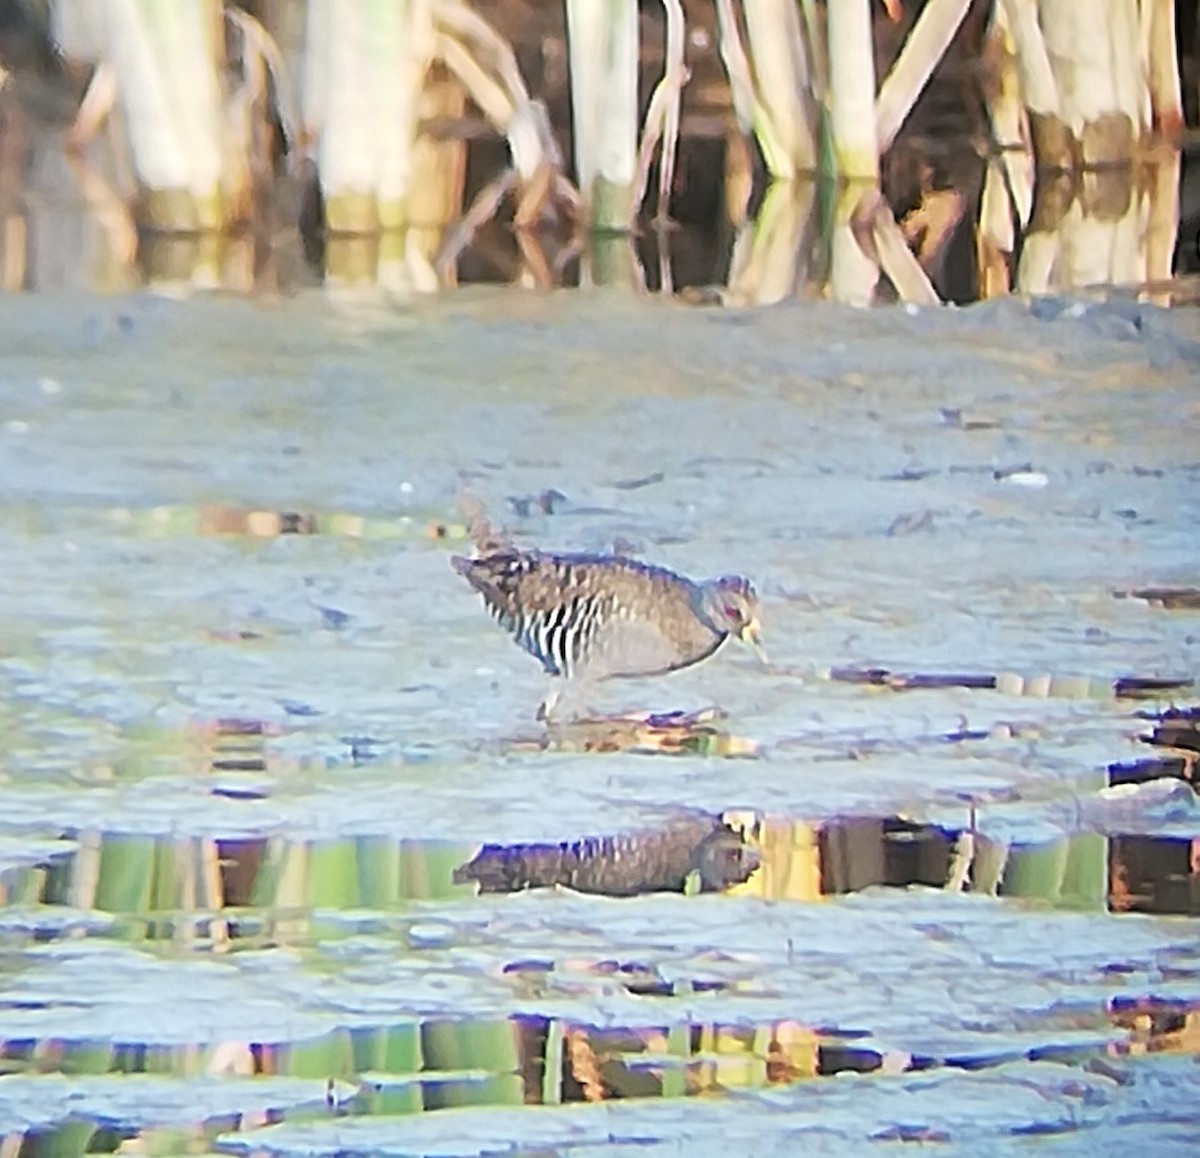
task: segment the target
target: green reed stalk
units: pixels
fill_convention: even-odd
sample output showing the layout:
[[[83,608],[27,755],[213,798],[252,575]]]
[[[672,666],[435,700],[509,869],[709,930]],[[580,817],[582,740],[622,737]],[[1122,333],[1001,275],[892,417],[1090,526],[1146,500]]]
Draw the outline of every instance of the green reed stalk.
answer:
[[[878,151],[875,133],[875,81],[870,0],[839,0],[828,8],[828,39],[832,142],[838,176],[849,180],[878,181]]]
[[[220,29],[221,12],[218,0],[178,0],[166,5],[157,0],[110,0],[106,7],[105,49],[118,77],[118,94],[127,129],[134,166],[143,196],[143,218],[153,227],[173,230],[214,229],[224,224],[221,188],[223,134],[220,84],[217,72],[216,37]]]
[[[636,0],[566,0],[575,165],[579,188],[589,209],[592,228],[603,231],[627,231],[631,226],[638,207],[634,204],[638,146],[638,12]]]

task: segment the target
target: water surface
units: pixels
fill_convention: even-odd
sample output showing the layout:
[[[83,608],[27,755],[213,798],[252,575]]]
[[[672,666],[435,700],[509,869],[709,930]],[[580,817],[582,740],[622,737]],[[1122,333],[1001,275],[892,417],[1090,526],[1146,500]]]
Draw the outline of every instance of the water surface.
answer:
[[[986,1153],[1047,1132],[1067,1154],[1137,1140],[1181,1154],[1197,1128],[1197,803],[1179,774],[1114,790],[1115,768],[1137,766],[1157,712],[1195,702],[1198,613],[1126,593],[1196,585],[1198,315],[1133,302],[999,301],[963,310],[860,312],[831,305],[724,311],[606,292],[536,296],[475,290],[420,301],[318,293],[272,303],[154,296],[11,299],[0,321],[0,729],[0,1130],[69,1149],[200,1134],[222,1151],[474,1154],[503,1145],[616,1154],[697,1146],[715,1130],[763,1154],[907,1138]],[[654,737],[600,752],[575,733],[549,738],[533,718],[545,677],[495,628],[447,560],[468,546],[453,496],[474,492],[522,544],[605,551],[620,539],[644,558],[694,575],[749,574],[763,596],[770,666],[734,647],[675,677],[610,686],[598,709],[721,709],[701,739],[656,752]],[[680,857],[673,890],[617,897],[560,887],[479,896],[465,867],[483,844],[555,874],[570,856],[624,858],[633,877],[654,847]],[[754,852],[749,879],[709,892],[689,857],[710,831]],[[955,679],[848,682],[847,669]],[[1148,699],[1116,694],[1128,676],[1165,685]]]

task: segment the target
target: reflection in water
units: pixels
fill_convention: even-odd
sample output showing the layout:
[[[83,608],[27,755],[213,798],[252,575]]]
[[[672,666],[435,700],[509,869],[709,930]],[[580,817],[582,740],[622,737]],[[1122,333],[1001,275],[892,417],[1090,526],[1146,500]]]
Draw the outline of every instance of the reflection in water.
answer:
[[[677,292],[689,301],[761,306],[797,297],[857,303],[967,301],[1009,293],[1044,294],[1129,285],[1163,302],[1195,300],[1195,287],[1170,277],[1196,267],[1195,236],[1180,234],[1180,152],[1175,149],[1133,166],[1043,180],[1036,187],[1027,226],[1001,249],[974,236],[987,226],[978,219],[978,191],[929,187],[899,216],[875,187],[837,187],[806,180],[768,186],[754,213],[735,227],[648,229],[638,236],[592,236],[520,229],[494,223],[465,233],[459,225],[330,238],[311,252],[312,266],[297,263],[297,239],[289,235],[271,247],[260,234],[144,234],[137,245],[129,209],[101,172],[79,158],[34,168],[33,179],[54,184],[30,197],[20,228],[8,228],[2,250],[9,289],[107,288],[147,284],[168,288],[221,288],[244,293],[322,283],[332,286],[376,285],[396,293],[429,292],[475,282],[531,287],[613,285],[635,292]],[[51,157],[62,144],[54,136],[38,141],[38,148]],[[1198,207],[1188,204],[1181,211],[1192,223]]]
[[[580,717],[569,721],[549,723],[546,733],[527,739],[515,739],[509,743],[513,750],[530,749],[566,752],[629,752],[666,755],[687,753],[724,757],[753,758],[759,754],[759,745],[752,739],[736,735],[721,726],[723,715],[718,709],[709,708],[696,711],[642,712]]]
[[[554,842],[474,845],[370,835],[329,839],[295,838],[276,833],[201,836],[85,831],[60,832],[58,840],[21,840],[0,849],[0,895],[8,904],[61,905],[119,916],[120,935],[137,940],[168,937],[225,949],[238,936],[271,942],[311,940],[314,909],[391,908],[404,902],[558,886],[619,897],[654,892],[713,891],[810,901],[878,886],[943,888],[1033,898],[1068,907],[1107,907],[1110,911],[1196,915],[1200,893],[1200,840],[1168,831],[1171,823],[1191,824],[1200,808],[1193,788],[1200,742],[1198,709],[1169,709],[1153,714],[1146,740],[1161,755],[1109,765],[1102,789],[1072,802],[1073,824],[1050,843],[999,842],[988,835],[988,808],[1020,807],[1019,795],[964,803],[961,827],[933,824],[898,815],[835,817],[811,820],[737,812],[682,811],[651,827]],[[280,729],[258,720],[229,718],[191,729],[180,743],[208,771],[210,795],[229,801],[260,802],[280,791],[267,744]],[[931,738],[940,743],[968,744],[987,736],[968,731]],[[350,741],[350,764],[369,757],[370,741]]]
[[[744,882],[759,865],[758,852],[720,818],[697,813],[672,819],[660,827],[642,832],[551,844],[487,845],[453,874],[456,883],[477,882],[481,892],[508,892],[558,885],[586,892],[622,897],[657,891],[680,892],[692,885],[690,891],[718,891]]]
[[[1113,911],[1200,916],[1200,839],[1168,838],[1135,835],[1111,837],[1109,850],[1110,902]]]
[[[211,1142],[221,1132],[253,1130],[270,1121],[317,1122],[345,1115],[397,1116],[471,1106],[556,1105],[630,1098],[708,1097],[798,1083],[844,1074],[883,1075],[947,1068],[983,1071],[1023,1057],[1124,1077],[1114,1066],[1124,1057],[1154,1052],[1192,1054],[1200,1047],[1200,1004],[1183,1000],[1119,999],[1104,1008],[1030,1014],[1022,1027],[1062,1041],[1030,1051],[1008,1048],[944,1056],[894,1051],[854,1030],[842,1031],[791,1020],[728,1023],[680,1018],[672,1003],[689,1000],[698,990],[678,982],[638,1024],[597,1024],[525,1014],[504,1018],[429,1018],[344,1028],[306,1041],[167,1045],[45,1038],[0,1043],[0,1066],[9,1075],[154,1075],[201,1082],[207,1074],[256,1080],[271,1111],[209,1114],[174,1132],[196,1132]],[[113,1152],[124,1139],[153,1140],[134,1098],[91,1120],[80,1111],[23,1136],[35,1153]],[[309,1079],[271,1100],[270,1081]],[[1120,1041],[1108,1041],[1114,1031],[1124,1031]]]
[[[826,815],[701,811],[619,832],[584,814],[563,840],[466,842],[374,831],[292,830],[269,810],[312,788],[305,775],[341,777],[337,792],[359,792],[361,771],[392,773],[371,739],[351,738],[315,773],[286,754],[289,722],[305,719],[303,702],[289,700],[280,723],[232,714],[163,735],[140,734],[141,752],[112,774],[156,793],[165,770],[186,781],[195,798],[231,807],[226,825],[178,833],[179,811],[137,831],[55,826],[53,802],[35,839],[6,827],[0,863],[0,1070],[20,1080],[136,1075],[172,1080],[196,1121],[176,1139],[155,1138],[129,1091],[105,1110],[48,1109],[42,1130],[10,1134],[11,1151],[104,1152],[135,1136],[142,1147],[175,1152],[266,1121],[336,1122],[339,1114],[398,1115],[448,1108],[749,1094],[837,1075],[988,1069],[1016,1058],[1057,1062],[1068,1082],[1087,1072],[1125,1083],[1124,1059],[1139,1053],[1196,1054],[1200,1008],[1185,992],[1160,995],[1157,982],[1194,984],[1194,964],[1165,952],[1115,1001],[1108,986],[1059,1006],[1038,972],[1067,968],[1044,942],[1014,948],[1032,961],[1010,1031],[963,1033],[949,1042],[897,1047],[880,1028],[894,1012],[885,977],[846,1004],[788,995],[738,943],[738,925],[760,897],[764,928],[786,908],[812,920],[776,938],[789,975],[837,975],[860,950],[829,921],[839,911],[886,897],[942,953],[966,908],[921,910],[923,899],[970,891],[1029,903],[988,906],[988,918],[1049,907],[1196,916],[1200,861],[1195,831],[1196,710],[1151,711],[1143,696],[1161,690],[1161,681],[1084,681],[853,669],[833,674],[838,693],[913,704],[950,685],[966,696],[1133,696],[1147,732],[1146,759],[1113,763],[1100,790],[1068,799],[1055,841],[997,837],[1007,811],[1022,808],[1019,777],[986,798],[941,799],[938,813]],[[292,547],[321,546],[303,535],[412,535],[439,552],[441,539],[465,537],[465,528],[417,515],[407,525],[318,511],[182,507],[113,515],[150,538],[291,536]],[[138,1004],[156,964],[242,971],[287,1006],[287,1020],[268,1029],[213,1024],[214,1005],[154,1011],[164,1035],[122,1023],[81,988],[87,974],[107,993]],[[656,749],[700,753],[682,758],[629,760],[668,780],[716,766],[727,779],[716,791],[735,801],[772,760],[810,769],[778,740],[754,749],[757,760],[708,760],[737,751],[720,718],[643,719],[673,738]],[[560,761],[587,777],[604,775],[615,720],[597,720],[538,744],[496,736],[483,740],[490,774],[504,777],[510,755],[539,770]],[[605,919],[548,935],[532,900],[566,901],[569,890],[607,894]],[[287,1093],[256,1093],[259,1111],[196,1111],[199,1084],[217,1074],[228,1085],[295,1081]],[[992,736],[975,718],[953,731],[908,735],[911,751],[969,752]],[[676,952],[671,914],[716,905],[704,954]],[[622,920],[644,903],[664,901],[662,938],[622,934]],[[315,1004],[285,963],[298,960],[329,994],[317,1026],[304,1020]],[[1189,613],[1187,591],[1139,588],[1136,596]],[[946,1015],[940,993],[916,992],[917,1020]],[[513,497],[514,510],[536,514],[559,501],[546,492]],[[926,959],[900,947],[878,966],[918,972]],[[889,757],[897,742],[864,735],[860,748]],[[1125,982],[1123,949],[1097,970]],[[349,612],[321,605],[322,623],[335,628]],[[966,961],[959,980],[968,989],[985,974]],[[1121,915],[1116,941],[1148,922]],[[654,749],[644,735],[624,751]],[[537,889],[535,897],[481,895]],[[113,965],[112,948],[137,965]]]
[[[1036,24],[1016,36],[1000,8],[974,4],[946,24],[944,46],[923,3],[872,5],[874,24],[852,68],[835,48],[827,61],[813,11],[804,30],[778,15],[777,37],[751,19],[742,47],[732,9],[720,20],[711,4],[642,12],[632,138],[646,112],[636,183],[659,181],[659,218],[637,221],[646,239],[640,242],[582,235],[595,165],[570,91],[579,63],[557,6],[491,3],[483,14],[443,3],[409,30],[413,91],[367,131],[354,112],[358,105],[389,100],[354,66],[354,18],[344,15],[320,36],[306,36],[301,3],[226,5],[220,77],[200,52],[176,62],[179,45],[154,25],[107,40],[106,21],[74,14],[74,7],[6,3],[0,25],[0,274],[6,288],[173,286],[285,290],[307,280],[376,285],[405,294],[481,280],[540,287],[622,283],[633,291],[694,289],[742,305],[824,295],[857,303],[898,299],[909,303],[1079,289],[1095,285],[1140,285],[1164,297],[1182,289],[1170,276],[1193,268],[1197,183],[1178,149],[1169,146],[1186,118],[1194,121],[1190,87],[1181,106],[1176,56],[1186,73],[1196,58],[1188,5],[1143,6],[1139,56],[1127,58],[1101,40],[1107,86],[1098,80],[1085,117],[1068,111],[1079,100],[1075,63],[1044,47],[1029,66],[1029,42],[1041,43]],[[822,132],[810,107],[830,100],[825,72],[834,60],[839,75],[878,75],[879,182],[868,187],[822,187],[791,178],[799,169],[830,171],[846,126]],[[131,78],[169,60],[153,88],[164,106],[136,98]],[[391,157],[405,178],[386,190],[376,187],[380,157]],[[811,62],[765,65],[781,43]],[[195,231],[222,220],[246,223],[232,236]],[[191,194],[208,187],[217,150],[223,196]],[[915,68],[922,77],[908,100],[896,78]],[[631,214],[596,211],[597,224],[624,227]],[[190,230],[174,234],[135,230],[135,220]],[[191,104],[186,128],[171,115],[171,105]],[[418,223],[409,229],[365,235],[380,224]],[[323,86],[356,96],[344,108]],[[692,233],[659,228],[668,214]],[[619,196],[633,206],[642,194],[623,185]],[[652,164],[659,132],[672,141]],[[577,192],[563,158],[573,155]],[[223,107],[221,128],[205,115]]]
[[[680,814],[649,830],[555,843],[476,846],[375,835],[320,839],[273,833],[188,837],[78,831],[55,841],[16,843],[0,862],[0,892],[6,905],[0,943],[21,964],[0,995],[0,1012],[30,1026],[0,1041],[0,1069],[11,1075],[157,1075],[197,1082],[210,1075],[303,1083],[272,1101],[267,1115],[224,1112],[197,1118],[189,1129],[208,1138],[274,1121],[313,1122],[343,1114],[400,1115],[454,1107],[546,1104],[716,1095],[809,1081],[836,1074],[890,1074],[946,1068],[989,1069],[1024,1057],[1123,1077],[1114,1067],[1126,1056],[1158,1052],[1194,1055],[1200,1046],[1200,1007],[1193,999],[1134,996],[1024,1012],[1013,1036],[956,1050],[901,1050],[830,1013],[806,1018],[695,1016],[696,1002],[719,995],[742,1003],[769,997],[770,982],[725,971],[718,943],[708,959],[641,960],[619,948],[515,955],[486,967],[526,1009],[564,997],[605,1002],[613,1011],[602,1019],[577,1012],[425,1013],[408,986],[472,971],[470,914],[479,893],[561,887],[627,897],[642,891],[706,892],[806,901],[869,889],[979,891],[1070,907],[1196,915],[1200,862],[1196,840],[1129,831],[1153,816],[1140,799],[1096,812],[1089,829],[1046,845],[1002,845],[986,837],[988,804],[964,802],[961,828],[894,815],[799,820],[751,813]],[[71,994],[57,982],[22,989],[26,949],[78,946],[81,940],[132,942],[153,959],[219,954],[232,964],[257,954],[286,952],[349,964],[345,979],[395,976],[395,1002],[375,998],[318,1030],[212,1038],[192,1014],[172,1022],[168,1043],[89,1027],[88,1014],[78,1015],[78,1034],[36,1029],[39,1015],[58,1019]],[[253,804],[278,790],[271,727],[251,719],[227,719],[192,731],[215,796]],[[108,1152],[134,1136],[146,1145],[154,1136],[128,1103],[94,1118],[71,1111],[23,1139],[37,1150]],[[1189,794],[1190,754],[1200,749],[1195,710],[1154,714],[1147,741],[1184,755],[1172,782]],[[1151,788],[1165,777],[1162,769],[1113,765],[1110,790]],[[413,902],[461,906],[467,940],[442,915],[431,922]],[[788,940],[788,963],[828,949]],[[941,742],[972,743],[968,733]]]

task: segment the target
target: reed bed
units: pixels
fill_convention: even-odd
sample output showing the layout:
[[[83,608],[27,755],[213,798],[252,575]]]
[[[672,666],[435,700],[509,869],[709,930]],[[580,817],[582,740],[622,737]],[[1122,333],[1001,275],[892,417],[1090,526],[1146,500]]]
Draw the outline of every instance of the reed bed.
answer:
[[[747,258],[766,234],[814,240],[796,196],[773,189],[813,180],[837,186],[815,226],[830,296],[867,305],[886,294],[919,303],[939,300],[930,280],[938,245],[924,243],[934,211],[952,214],[938,226],[946,236],[969,214],[983,295],[1103,280],[1148,281],[1171,276],[1174,146],[1184,126],[1173,0],[1097,0],[1098,6],[1070,0],[837,0],[712,1],[545,0],[541,17],[565,39],[565,105],[530,68],[528,48],[505,39],[504,4],[477,7],[466,0],[276,0],[239,4],[219,0],[51,0],[51,30],[65,57],[96,64],[66,139],[76,155],[94,160],[128,196],[132,224],[158,232],[205,232],[254,223],[264,203],[290,189],[334,259],[340,237],[406,235],[377,246],[363,273],[352,256],[326,266],[332,279],[371,276],[401,289],[431,290],[451,282],[461,252],[495,218],[531,235],[520,242],[529,285],[555,284],[566,263],[583,254],[585,282],[626,274],[579,237],[636,232],[649,217],[665,226],[688,178],[680,162],[702,49],[717,62],[725,95],[728,220],[740,226],[756,188],[771,187],[758,244],[743,244],[728,291],[769,284],[768,297],[798,292],[793,270],[814,264],[796,251],[755,273]],[[981,190],[968,204],[944,198],[898,224],[879,192],[888,161],[924,93],[954,45],[971,57],[984,111],[980,128]],[[481,123],[504,147],[504,160],[486,182],[468,182],[468,148]],[[128,251],[131,229],[115,223],[113,245]],[[546,235],[558,237],[557,252],[545,252]]]

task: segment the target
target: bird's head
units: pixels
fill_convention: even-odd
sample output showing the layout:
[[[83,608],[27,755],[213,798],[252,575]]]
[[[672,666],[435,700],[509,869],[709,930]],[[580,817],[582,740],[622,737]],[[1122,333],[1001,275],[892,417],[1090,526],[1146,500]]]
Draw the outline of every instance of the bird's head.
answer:
[[[735,636],[753,649],[762,661],[766,663],[766,654],[762,644],[758,597],[750,581],[740,576],[725,576],[703,585],[704,616],[718,630]]]

